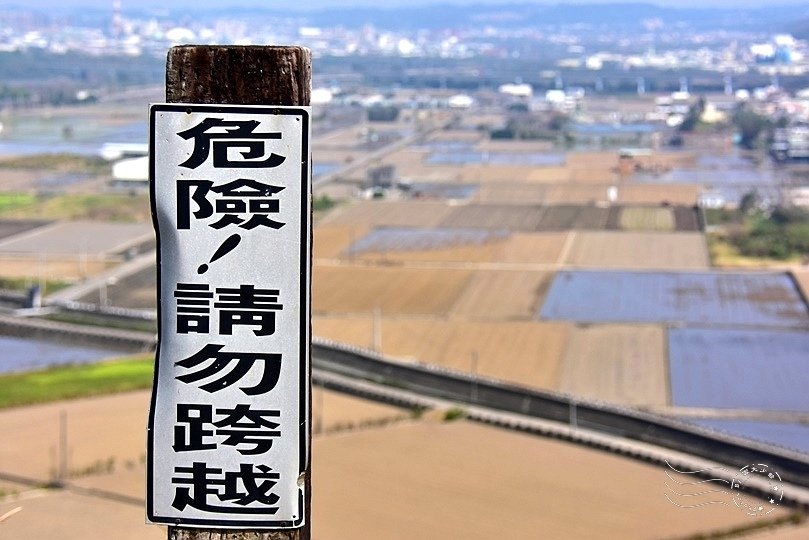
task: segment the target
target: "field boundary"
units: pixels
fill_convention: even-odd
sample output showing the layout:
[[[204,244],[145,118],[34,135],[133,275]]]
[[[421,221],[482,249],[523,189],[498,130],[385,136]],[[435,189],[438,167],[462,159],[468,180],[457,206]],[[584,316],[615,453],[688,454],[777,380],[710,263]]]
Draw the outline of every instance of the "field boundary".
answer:
[[[428,397],[485,408],[490,416],[517,414],[532,420],[540,419],[570,424],[574,430],[585,428],[598,434],[616,437],[635,448],[640,444],[663,448],[702,459],[728,464],[736,468],[752,463],[765,463],[781,473],[786,481],[809,489],[809,456],[789,449],[771,446],[640,411],[575,398],[557,393],[525,388],[495,380],[430,365],[394,362],[368,351],[316,338],[313,343],[313,367],[346,376],[365,380]],[[809,490],[791,501],[795,505],[809,510]],[[635,452],[627,447],[626,452]]]

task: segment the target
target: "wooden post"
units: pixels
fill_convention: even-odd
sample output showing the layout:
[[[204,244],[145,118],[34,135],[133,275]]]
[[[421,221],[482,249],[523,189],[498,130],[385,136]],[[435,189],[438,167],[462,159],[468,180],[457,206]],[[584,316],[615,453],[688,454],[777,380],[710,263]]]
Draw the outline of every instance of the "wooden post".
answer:
[[[170,103],[189,103],[208,104],[310,106],[311,86],[311,53],[304,47],[236,46],[180,46],[171,48],[168,54],[166,76],[166,100]],[[305,472],[306,514],[304,527],[295,529],[249,531],[245,530],[205,529],[168,527],[168,540],[311,540],[310,508],[311,490],[311,463],[307,463]],[[311,391],[308,424],[311,438]],[[311,457],[311,447],[306,453]],[[311,379],[305,382],[311,386]]]

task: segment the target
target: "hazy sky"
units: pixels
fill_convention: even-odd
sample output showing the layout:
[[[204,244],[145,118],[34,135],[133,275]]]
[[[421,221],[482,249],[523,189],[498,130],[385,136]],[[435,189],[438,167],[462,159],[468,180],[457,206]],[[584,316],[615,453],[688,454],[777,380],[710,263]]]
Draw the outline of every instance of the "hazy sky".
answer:
[[[449,4],[468,5],[485,3],[490,4],[524,3],[545,4],[555,4],[568,3],[572,4],[595,3],[649,3],[669,7],[764,7],[768,5],[787,5],[806,6],[806,0],[772,0],[768,2],[761,0],[648,0],[644,2],[636,0],[575,0],[571,2],[562,2],[558,0],[534,0],[530,2],[526,0],[387,0],[383,2],[376,0],[308,0],[307,2],[297,3],[284,0],[173,0],[167,4],[166,0],[122,0],[124,11],[128,7],[167,7],[213,7],[220,8],[224,6],[271,7],[301,9],[305,8],[314,9],[325,7],[370,6],[407,6],[437,4]],[[0,8],[11,6],[23,6],[37,8],[64,8],[68,6],[81,6],[104,8],[112,5],[112,0],[0,0]]]

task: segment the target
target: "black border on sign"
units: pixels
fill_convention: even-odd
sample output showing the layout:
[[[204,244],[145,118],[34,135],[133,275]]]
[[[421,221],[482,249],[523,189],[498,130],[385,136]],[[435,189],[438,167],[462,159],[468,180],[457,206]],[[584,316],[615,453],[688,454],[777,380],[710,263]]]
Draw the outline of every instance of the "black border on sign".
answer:
[[[216,528],[236,527],[243,528],[279,528],[294,529],[304,525],[305,515],[303,487],[298,489],[298,519],[291,521],[258,521],[215,519],[184,519],[154,515],[153,485],[154,475],[153,465],[154,457],[153,439],[155,410],[158,382],[162,329],[161,290],[161,237],[159,227],[155,194],[155,130],[156,112],[180,112],[234,113],[256,115],[272,115],[299,116],[302,122],[301,203],[300,299],[300,345],[299,352],[300,378],[299,409],[301,420],[299,430],[299,476],[305,472],[308,462],[309,401],[308,384],[309,377],[310,323],[311,301],[310,294],[311,272],[310,195],[311,191],[309,123],[310,115],[308,110],[297,107],[221,105],[182,104],[156,104],[149,107],[149,174],[151,215],[156,235],[157,261],[157,316],[158,338],[155,356],[155,363],[147,433],[147,465],[146,512],[148,520],[153,523],[180,526],[185,525]]]

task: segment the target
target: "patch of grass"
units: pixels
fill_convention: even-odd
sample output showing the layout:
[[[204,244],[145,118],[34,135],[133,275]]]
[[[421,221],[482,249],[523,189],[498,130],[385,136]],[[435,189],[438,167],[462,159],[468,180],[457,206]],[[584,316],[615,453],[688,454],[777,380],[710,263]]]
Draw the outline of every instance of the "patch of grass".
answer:
[[[53,367],[45,370],[22,373],[15,373],[0,375],[0,409],[31,404],[150,388],[153,376],[153,358],[150,354],[94,364]]]
[[[111,474],[115,471],[116,465],[116,461],[115,457],[111,457],[101,460],[97,460],[89,465],[77,469],[73,469],[67,474],[71,478],[78,478],[103,474]]]
[[[443,419],[447,422],[450,422],[462,419],[466,416],[466,412],[462,408],[458,407],[451,407],[445,411]]]
[[[798,254],[786,259],[779,259],[763,257],[755,257],[743,255],[737,247],[729,241],[724,234],[717,233],[707,234],[708,247],[712,266],[719,267],[744,268],[778,267],[782,267],[787,264],[798,263],[801,259]]]
[[[81,219],[103,221],[142,222],[150,220],[150,207],[148,195],[106,194],[85,195],[81,194],[63,194],[65,195],[36,197],[32,195],[27,204],[18,204],[4,209],[0,198],[0,217],[19,219]]]
[[[705,208],[704,211],[707,225],[724,225],[739,222],[738,212],[734,210],[730,210],[722,208]]]
[[[24,169],[51,170],[63,172],[100,174],[111,172],[111,164],[99,156],[87,156],[63,153],[57,154],[42,154],[26,156],[21,156],[0,160],[0,168],[15,169]]]
[[[323,194],[314,198],[313,203],[313,210],[316,212],[326,211],[334,207],[338,203],[327,195]]]
[[[44,319],[74,324],[129,330],[153,333],[157,333],[157,321],[121,318],[113,317],[95,313],[73,312],[56,312],[43,316]]]
[[[26,291],[33,285],[39,283],[37,279],[29,277],[0,277],[0,289],[4,289],[18,291]],[[66,281],[52,280],[47,280],[44,284],[44,290],[48,293],[52,293],[68,287],[72,284]]]
[[[36,202],[36,198],[34,194],[24,193],[4,192],[0,194],[0,213],[2,213],[20,208],[28,207]]]

